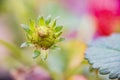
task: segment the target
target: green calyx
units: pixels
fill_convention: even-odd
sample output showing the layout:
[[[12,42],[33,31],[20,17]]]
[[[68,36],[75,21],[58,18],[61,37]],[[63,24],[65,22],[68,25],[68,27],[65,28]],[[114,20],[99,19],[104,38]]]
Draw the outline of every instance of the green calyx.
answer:
[[[23,46],[21,47],[32,45],[36,50],[40,49],[39,50],[43,49],[41,50],[46,50],[51,48],[53,46],[60,41],[61,37],[60,37],[62,33],[63,26],[57,26],[56,23],[56,19],[52,20],[51,21],[51,17],[49,15],[45,20],[43,16],[40,17],[39,16],[36,22],[32,20],[30,20],[30,24],[28,25],[23,24],[21,25],[23,29],[24,29],[26,33],[27,41],[26,46],[25,43],[21,45]]]

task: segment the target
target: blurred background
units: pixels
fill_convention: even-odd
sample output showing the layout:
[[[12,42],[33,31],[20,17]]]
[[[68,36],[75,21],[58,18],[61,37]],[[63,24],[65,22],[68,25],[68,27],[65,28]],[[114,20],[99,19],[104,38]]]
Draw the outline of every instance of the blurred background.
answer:
[[[113,33],[117,32],[118,34],[120,31],[120,0],[0,0],[0,80],[109,80],[107,76],[99,75],[99,73],[98,72],[91,69],[89,64],[88,64],[87,60],[84,59],[84,54],[87,47],[87,43],[98,38],[102,36],[108,36]],[[44,15],[42,16],[46,17],[51,14],[53,19],[57,16],[61,16],[58,20],[57,24],[63,24],[64,26],[64,31],[63,36],[65,37],[65,41],[63,41],[60,45],[61,49],[59,50],[52,50],[50,53],[46,62],[42,62],[39,58],[35,59],[32,59],[32,54],[33,50],[30,48],[19,48],[20,44],[26,40],[25,38],[24,31],[21,27],[20,24],[27,24],[29,23],[29,19],[35,19],[40,15]]]

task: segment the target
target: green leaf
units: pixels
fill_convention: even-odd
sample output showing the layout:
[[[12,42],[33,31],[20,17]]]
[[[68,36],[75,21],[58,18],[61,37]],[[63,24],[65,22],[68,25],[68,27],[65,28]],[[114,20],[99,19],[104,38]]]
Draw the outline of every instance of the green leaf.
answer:
[[[22,43],[20,47],[22,48],[23,47],[28,47],[33,45],[29,42],[25,42],[23,43]]]
[[[50,48],[50,49],[54,50],[60,48],[58,46],[54,45]]]
[[[59,37],[58,42],[64,41],[66,39],[64,38],[60,38]]]
[[[58,32],[62,30],[63,28],[63,26],[58,26],[55,28],[55,32]]]
[[[46,21],[46,25],[49,25],[51,21],[51,15],[49,15],[46,20],[45,23]]]
[[[34,31],[35,27],[35,22],[34,21],[30,19],[30,30]]]
[[[27,33],[31,33],[30,32],[29,26],[25,25],[26,24],[21,24],[21,26]]]
[[[38,19],[39,26],[44,26],[45,25],[45,21],[43,16],[40,16]]]
[[[89,46],[89,47],[86,52],[86,59],[88,59],[90,64],[91,64],[94,69],[98,69],[100,74],[106,75],[104,74],[109,74],[109,78],[112,79],[116,79],[116,78],[120,79],[120,34],[114,34],[109,37],[103,37],[97,40],[92,42]]]
[[[56,19],[51,22],[51,26],[53,29],[56,25]]]
[[[39,50],[35,50],[33,55],[33,59],[37,58],[40,54],[40,51]]]
[[[33,37],[31,35],[27,34],[25,34],[28,41],[29,40]]]
[[[61,32],[58,33],[57,34],[56,32],[55,37],[58,37],[63,33]]]

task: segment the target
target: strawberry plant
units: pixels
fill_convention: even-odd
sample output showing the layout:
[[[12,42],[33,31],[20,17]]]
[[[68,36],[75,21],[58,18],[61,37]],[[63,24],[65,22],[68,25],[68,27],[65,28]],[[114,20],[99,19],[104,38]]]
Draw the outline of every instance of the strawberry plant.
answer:
[[[22,28],[24,29],[26,33],[27,41],[22,44],[21,47],[26,47],[30,46],[34,48],[34,51],[33,58],[37,58],[40,54],[42,57],[40,58],[45,59],[47,58],[48,50],[58,47],[57,46],[56,44],[61,41],[65,39],[60,37],[62,33],[63,26],[57,26],[56,23],[57,18],[53,20],[52,21],[50,16],[48,16],[45,20],[43,16],[40,16],[36,21],[32,20],[30,20],[30,24],[29,25],[21,24]]]

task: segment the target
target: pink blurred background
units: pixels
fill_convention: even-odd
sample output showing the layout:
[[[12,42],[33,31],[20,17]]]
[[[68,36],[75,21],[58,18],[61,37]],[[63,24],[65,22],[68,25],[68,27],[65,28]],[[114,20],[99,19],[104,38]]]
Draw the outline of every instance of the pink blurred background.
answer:
[[[6,69],[15,79],[16,80],[21,80],[21,79],[25,80],[26,76],[27,77],[33,76],[36,77],[30,80],[35,80],[37,78],[39,80],[45,76],[45,80],[51,80],[51,79],[58,80],[66,80],[62,78],[66,76],[67,73],[67,80],[96,80],[96,78],[95,74],[91,74],[88,69],[89,64],[87,63],[83,64],[82,61],[84,61],[84,52],[87,46],[87,43],[102,36],[108,36],[113,33],[119,33],[120,31],[120,0],[0,0],[0,69],[4,68],[6,73]],[[58,19],[58,24],[63,24],[64,26],[64,31],[63,35],[66,39],[66,41],[62,43],[62,51],[60,52],[55,52],[58,53],[63,53],[66,55],[49,55],[51,56],[48,60],[47,65],[45,65],[39,62],[39,58],[38,60],[33,60],[31,57],[32,53],[32,49],[27,48],[23,49],[19,47],[21,43],[25,41],[25,34],[20,25],[22,23],[28,24],[28,20],[31,18],[35,20],[38,15],[42,15],[45,17],[52,14],[52,18],[57,17],[55,16],[60,16],[59,21]],[[108,80],[106,77],[102,76],[100,80]],[[70,71],[74,73],[71,75]],[[43,77],[41,77],[37,75],[41,75]],[[47,75],[47,79],[46,79],[46,75]],[[38,72],[36,70],[37,68]]]

